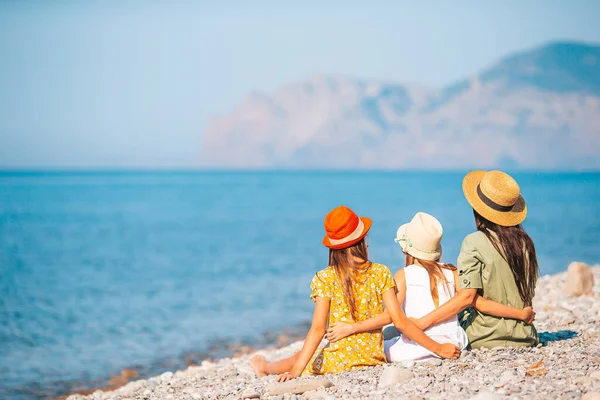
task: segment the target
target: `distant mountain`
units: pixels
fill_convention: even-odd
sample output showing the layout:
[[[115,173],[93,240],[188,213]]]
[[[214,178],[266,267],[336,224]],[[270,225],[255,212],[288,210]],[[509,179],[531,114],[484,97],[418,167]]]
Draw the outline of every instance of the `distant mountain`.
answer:
[[[380,81],[369,81],[318,75],[297,83],[284,86],[272,94],[251,94],[229,115],[211,120],[205,133],[202,151],[202,165],[212,167],[389,168],[498,168],[567,169],[600,169],[600,47],[578,43],[556,42],[528,51],[508,56],[490,68],[440,90],[430,88]]]

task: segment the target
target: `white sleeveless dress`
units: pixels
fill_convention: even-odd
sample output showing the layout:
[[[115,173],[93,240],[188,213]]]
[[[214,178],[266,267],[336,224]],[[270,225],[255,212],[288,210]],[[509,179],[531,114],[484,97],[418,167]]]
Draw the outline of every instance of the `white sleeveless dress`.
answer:
[[[423,267],[414,264],[404,268],[406,280],[406,296],[402,307],[407,317],[419,318],[424,316],[435,309],[435,305],[431,296],[429,274]],[[384,349],[388,362],[398,362],[408,360],[421,362],[438,356],[400,334],[389,339],[389,328],[385,327],[383,332],[386,337]],[[459,324],[457,315],[445,321],[432,326],[425,331],[428,336],[439,343],[451,343],[464,350],[468,344],[468,339],[466,333]],[[438,283],[439,305],[444,304],[456,294],[453,271],[444,269],[442,270],[448,281],[447,288],[443,281]]]

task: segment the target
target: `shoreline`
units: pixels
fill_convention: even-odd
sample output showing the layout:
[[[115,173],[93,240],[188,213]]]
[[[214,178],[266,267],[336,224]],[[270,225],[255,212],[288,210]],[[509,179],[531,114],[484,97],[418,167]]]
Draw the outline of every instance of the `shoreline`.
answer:
[[[533,348],[511,348],[481,349],[463,352],[458,360],[440,360],[414,365],[396,363],[321,377],[304,377],[291,381],[301,384],[317,383],[324,378],[333,383],[331,387],[307,391],[301,394],[274,394],[282,384],[273,386],[274,375],[257,379],[248,363],[253,354],[263,354],[269,361],[289,356],[301,348],[303,342],[297,341],[284,347],[271,347],[214,361],[206,360],[201,363],[176,372],[167,372],[151,378],[131,381],[112,391],[96,390],[87,395],[77,394],[60,397],[70,400],[164,399],[173,400],[210,399],[271,398],[278,400],[331,399],[456,398],[500,399],[505,398],[549,398],[595,399],[600,397],[600,266],[593,266],[595,284],[593,296],[567,297],[565,292],[566,272],[540,277],[533,303],[537,314],[535,324],[540,336],[541,344]],[[397,375],[398,383],[386,386],[386,377],[381,375]]]
[[[55,400],[63,400],[74,394],[91,394],[99,390],[107,392],[114,391],[129,383],[139,379],[147,379],[170,370],[179,370],[200,365],[204,362],[217,362],[222,359],[234,359],[266,349],[273,350],[279,347],[284,347],[303,339],[310,326],[310,321],[303,321],[280,331],[270,330],[263,332],[260,340],[241,339],[233,341],[227,341],[216,338],[208,342],[205,351],[186,351],[178,356],[169,358],[165,360],[157,360],[148,365],[128,365],[119,371],[85,381],[71,381],[64,384],[68,387],[66,395],[64,390],[45,390],[35,396],[41,398],[51,398]]]

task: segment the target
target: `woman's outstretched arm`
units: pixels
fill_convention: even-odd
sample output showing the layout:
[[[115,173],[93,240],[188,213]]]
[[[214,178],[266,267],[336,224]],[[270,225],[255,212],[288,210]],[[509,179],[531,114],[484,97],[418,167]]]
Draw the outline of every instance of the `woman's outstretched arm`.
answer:
[[[330,309],[330,299],[328,298],[318,296],[314,298],[316,303],[312,321],[311,327],[307,335],[302,348],[298,355],[295,363],[289,372],[279,375],[276,381],[283,382],[300,376],[306,367],[311,358],[317,349],[326,331],[327,321]]]
[[[386,325],[392,323],[392,319],[386,309],[383,312],[366,320],[354,323],[346,323],[340,322],[332,324],[327,331],[326,338],[330,341],[334,342],[350,335],[358,333],[366,332],[381,328]],[[402,269],[396,272],[394,279],[397,290],[396,295],[399,304],[403,304],[405,299],[406,291],[406,284],[405,271]]]
[[[476,309],[483,313],[502,318],[521,320],[529,324],[531,324],[535,318],[535,313],[531,307],[526,307],[523,309],[514,308],[494,301],[486,299],[478,295],[477,294],[473,303]]]
[[[406,336],[428,350],[441,357],[455,359],[460,355],[460,349],[456,346],[452,344],[441,344],[433,340],[421,330],[410,320],[406,316],[402,310],[398,302],[393,289],[390,289],[384,293],[383,298],[385,306],[396,328],[402,332]]]
[[[477,289],[462,289],[451,299],[426,315],[418,319],[417,324],[418,327],[424,330],[431,326],[444,321],[457,315],[461,311],[473,303],[477,294]]]
[[[484,313],[498,317],[522,320],[527,323],[532,323],[535,317],[535,313],[531,307],[527,307],[523,309],[514,308],[491,300],[485,299],[477,294],[477,289],[460,289],[458,284],[459,280],[458,273],[454,270],[455,283],[457,294],[450,300],[425,316],[419,319],[416,323],[418,327],[425,330],[431,326],[446,320],[456,315],[465,308],[472,305],[480,311]]]

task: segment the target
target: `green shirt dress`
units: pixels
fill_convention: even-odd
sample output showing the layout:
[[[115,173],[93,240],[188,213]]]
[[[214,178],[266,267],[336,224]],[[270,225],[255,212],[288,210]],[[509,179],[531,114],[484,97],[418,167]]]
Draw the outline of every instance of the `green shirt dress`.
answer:
[[[478,289],[478,294],[484,298],[509,306],[521,309],[525,307],[524,303],[521,298],[512,272],[506,260],[495,248],[483,232],[477,231],[467,236],[463,241],[457,263],[460,288],[471,288]],[[500,347],[535,346],[538,342],[538,336],[535,327],[519,320],[501,318],[479,312],[473,307],[469,307],[460,316],[461,325],[466,332],[472,348],[486,347],[487,348]]]

